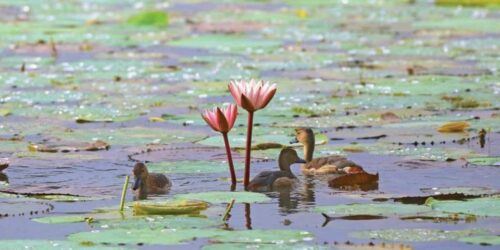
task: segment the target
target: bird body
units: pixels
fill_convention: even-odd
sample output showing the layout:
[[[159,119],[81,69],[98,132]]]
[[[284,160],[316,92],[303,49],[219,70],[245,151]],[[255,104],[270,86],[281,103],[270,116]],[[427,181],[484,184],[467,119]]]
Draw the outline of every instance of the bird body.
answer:
[[[249,184],[248,189],[252,191],[266,191],[279,189],[284,188],[289,188],[293,187],[297,179],[290,169],[290,166],[295,163],[305,163],[305,161],[299,158],[295,150],[288,148],[284,148],[280,153],[278,161],[280,169],[279,171],[264,171],[255,176]]]
[[[301,166],[301,169],[304,174],[308,174],[312,175],[317,174],[334,174],[355,173],[359,173],[364,172],[363,168],[357,164],[347,159],[346,157],[338,155],[334,155],[317,158],[313,158],[314,149],[315,145],[315,137],[312,129],[308,128],[297,128],[296,131],[296,137],[294,142],[298,142],[304,145],[304,156],[306,163]]]
[[[170,189],[172,185],[171,181],[163,174],[155,173],[149,173],[145,164],[141,163],[137,163],[134,167],[133,172],[135,179],[133,190],[135,191],[137,199],[146,199],[149,194],[163,194],[167,193]]]

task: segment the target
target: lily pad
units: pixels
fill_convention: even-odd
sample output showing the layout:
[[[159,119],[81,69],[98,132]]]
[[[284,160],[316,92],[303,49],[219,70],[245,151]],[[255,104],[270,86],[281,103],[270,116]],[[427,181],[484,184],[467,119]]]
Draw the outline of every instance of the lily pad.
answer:
[[[73,223],[84,222],[86,221],[86,217],[77,215],[69,215],[67,216],[53,216],[37,218],[36,218],[32,220],[39,223],[50,224],[60,224]]]
[[[483,187],[435,187],[433,188],[425,188],[419,189],[423,192],[427,194],[439,195],[440,194],[453,194],[457,193],[467,195],[489,195],[498,193],[499,191],[491,188]]]
[[[23,240],[1,240],[0,242],[2,249],[7,250],[31,249],[36,250],[56,250],[79,249],[97,250],[102,249],[123,249],[120,247],[113,247],[101,245],[97,246],[97,245],[88,244],[82,245],[82,244],[69,241],[37,240],[21,239]]]
[[[481,166],[492,166],[499,167],[500,165],[500,157],[496,156],[491,156],[493,157],[480,157],[468,158],[467,161],[469,164]]]
[[[472,199],[464,201],[442,201],[434,199],[432,197],[427,199],[426,204],[428,206],[434,210],[451,213],[469,214],[479,216],[491,216],[500,217],[500,197],[489,197]]]
[[[227,231],[227,233],[221,234],[211,238],[217,242],[240,243],[257,243],[255,242],[266,244],[284,244],[295,243],[303,241],[313,241],[313,235],[307,231],[287,230],[246,230],[244,231]]]
[[[479,236],[473,236],[460,238],[459,241],[473,244],[482,245],[500,245],[500,236],[498,235],[481,235]]]
[[[197,214],[201,212],[199,211],[205,210],[209,205],[205,202],[199,201],[179,200],[181,201],[167,202],[138,202],[134,203],[134,215],[168,215],[191,214]]]
[[[252,141],[252,147],[254,150],[265,149],[269,149],[265,146],[271,144],[283,147],[286,146],[298,147],[302,147],[302,144],[297,143],[291,144],[289,143],[293,138],[289,135],[282,132],[274,134],[266,134],[253,136]],[[229,138],[230,144],[232,148],[240,149],[244,149],[246,145],[246,135],[230,135]],[[198,143],[203,145],[223,147],[224,144],[222,136],[213,136],[200,141]],[[328,137],[324,134],[318,134],[315,139],[316,145],[326,144],[328,141]]]
[[[415,215],[421,213],[426,213],[432,211],[432,210],[425,206],[419,205],[400,204],[394,203],[369,203],[365,204],[359,203],[355,203],[355,204],[327,206],[317,206],[313,211],[320,213],[324,213],[330,216],[339,216],[362,215],[387,216],[394,216]]]
[[[139,26],[149,26],[164,27],[168,25],[169,18],[167,13],[162,11],[145,11],[130,17],[127,21],[128,24]]]
[[[193,229],[152,229],[148,228],[134,229],[127,229],[115,228],[117,229],[101,230],[94,230],[90,232],[82,232],[69,235],[68,238],[70,241],[81,242],[91,242],[95,244],[107,243],[110,244],[131,244],[135,245],[140,243],[145,244],[171,245],[180,244],[198,238],[207,238],[215,236],[219,233],[219,230]]]
[[[198,174],[215,173],[228,172],[228,164],[224,162],[202,161],[170,161],[166,162],[150,163],[148,165],[148,169],[150,172],[161,173],[187,173]],[[234,169],[241,169],[244,167],[240,164],[236,164]]]
[[[238,203],[258,203],[267,202],[271,200],[270,198],[265,195],[260,193],[246,192],[219,192],[215,191],[213,192],[206,192],[183,194],[179,194],[174,197],[175,199],[194,200],[200,200],[205,201],[211,203],[229,203],[233,198]]]
[[[476,235],[486,234],[484,230],[473,230],[451,231],[435,229],[411,228],[413,229],[395,229],[377,230],[363,231],[355,232],[350,235],[357,238],[373,239],[393,241],[400,242],[425,242],[429,241],[452,240],[456,240],[461,238]]]

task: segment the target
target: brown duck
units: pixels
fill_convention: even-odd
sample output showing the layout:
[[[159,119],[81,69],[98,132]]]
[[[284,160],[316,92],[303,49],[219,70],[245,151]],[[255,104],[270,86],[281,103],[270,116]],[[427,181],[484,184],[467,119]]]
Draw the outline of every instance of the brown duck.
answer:
[[[291,143],[299,143],[303,144],[304,156],[306,163],[301,166],[301,169],[304,174],[308,174],[312,175],[317,174],[340,174],[363,173],[365,172],[362,167],[355,163],[342,156],[338,155],[334,155],[323,157],[313,159],[313,155],[315,146],[315,136],[313,130],[310,128],[296,128],[295,131],[295,138]]]
[[[278,161],[280,171],[265,171],[260,173],[252,179],[247,188],[252,191],[268,191],[273,190],[290,188],[294,186],[297,179],[290,169],[290,166],[295,163],[305,163],[305,161],[298,156],[296,151],[290,148],[285,148],[281,150]]]
[[[149,173],[147,168],[145,164],[141,163],[137,163],[133,169],[133,174],[135,178],[133,189],[135,191],[137,199],[146,199],[149,194],[163,194],[167,193],[172,185],[171,181],[163,174],[153,173]]]

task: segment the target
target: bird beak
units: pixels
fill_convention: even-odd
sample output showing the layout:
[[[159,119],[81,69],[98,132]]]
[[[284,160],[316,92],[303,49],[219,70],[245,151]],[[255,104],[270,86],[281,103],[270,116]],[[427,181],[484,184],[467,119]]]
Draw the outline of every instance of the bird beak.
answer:
[[[303,159],[299,158],[294,162],[297,163],[308,163]]]
[[[142,182],[142,179],[137,177],[135,179],[134,185],[132,189],[135,191],[135,190],[139,189],[140,186]]]
[[[290,141],[290,144],[298,143],[299,142],[296,137]]]

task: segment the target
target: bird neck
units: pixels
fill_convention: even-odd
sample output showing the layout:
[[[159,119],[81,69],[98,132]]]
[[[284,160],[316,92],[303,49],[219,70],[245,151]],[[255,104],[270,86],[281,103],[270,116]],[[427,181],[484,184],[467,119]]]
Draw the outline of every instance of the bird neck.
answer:
[[[287,159],[280,158],[278,162],[280,170],[283,171],[292,173],[291,172],[290,165],[291,165]]]
[[[138,190],[138,195],[139,199],[146,199],[148,194],[148,190],[147,183],[148,180],[147,175],[143,177],[142,176],[142,180]]]
[[[315,144],[314,137],[311,138],[313,139],[309,139],[305,144],[304,142],[304,157],[306,161],[307,162],[308,162],[312,161],[313,157],[314,150]]]

